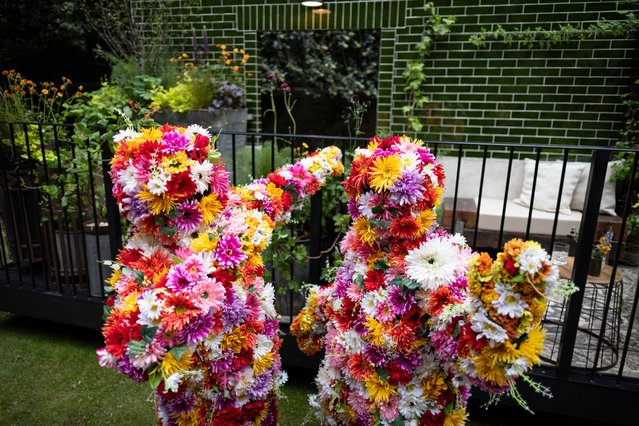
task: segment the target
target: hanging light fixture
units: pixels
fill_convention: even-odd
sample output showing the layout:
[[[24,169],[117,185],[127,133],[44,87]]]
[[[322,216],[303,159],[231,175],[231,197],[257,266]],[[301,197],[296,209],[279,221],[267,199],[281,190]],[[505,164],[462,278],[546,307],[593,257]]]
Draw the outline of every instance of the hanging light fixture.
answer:
[[[301,3],[303,6],[310,7],[320,7],[323,5],[323,1],[315,1],[303,0],[305,1],[301,1]]]

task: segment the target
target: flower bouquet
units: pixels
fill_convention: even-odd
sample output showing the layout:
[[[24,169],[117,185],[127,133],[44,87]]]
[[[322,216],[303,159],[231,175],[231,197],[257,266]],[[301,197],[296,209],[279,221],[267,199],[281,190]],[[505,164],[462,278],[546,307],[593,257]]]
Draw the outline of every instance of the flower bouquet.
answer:
[[[325,348],[326,353],[316,380],[319,393],[310,399],[321,421],[327,424],[353,424],[460,425],[467,421],[466,405],[472,385],[478,385],[495,396],[509,391],[523,404],[512,384],[532,365],[537,363],[543,337],[539,324],[546,305],[545,296],[556,284],[558,272],[541,246],[532,242],[511,241],[493,263],[487,255],[473,254],[462,235],[452,235],[436,227],[434,210],[443,192],[444,169],[422,143],[402,136],[385,139],[372,138],[367,148],[357,150],[345,188],[349,197],[348,208],[354,222],[341,244],[343,263],[330,286],[312,288],[305,307],[290,325],[301,349],[309,355]]]
[[[278,317],[273,306],[274,290],[272,284],[264,282],[261,253],[269,244],[273,229],[287,220],[291,211],[323,185],[329,175],[342,173],[339,148],[330,147],[276,171],[243,187],[228,187],[228,176],[208,133],[200,126],[174,127],[166,125],[160,128],[121,132],[114,138],[117,143],[111,169],[113,192],[122,213],[131,223],[130,235],[113,266],[114,271],[108,282],[107,318],[102,331],[107,345],[97,351],[101,366],[112,368],[137,381],[147,381],[154,391],[157,414],[162,424],[214,424],[218,425],[277,424],[276,388],[287,379],[281,368],[278,350],[280,345]]]

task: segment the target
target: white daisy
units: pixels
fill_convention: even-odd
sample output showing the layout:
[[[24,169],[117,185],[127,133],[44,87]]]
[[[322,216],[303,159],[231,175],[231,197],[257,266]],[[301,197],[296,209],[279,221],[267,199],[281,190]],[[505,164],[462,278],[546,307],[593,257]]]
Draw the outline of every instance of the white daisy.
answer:
[[[506,375],[511,376],[518,377],[525,373],[529,367],[528,362],[525,357],[520,357],[513,363],[508,366],[505,371]]]
[[[167,378],[165,379],[164,384],[165,390],[167,390],[171,392],[177,392],[179,386],[182,380],[183,375],[181,373],[177,372],[172,374]]]
[[[199,193],[204,193],[209,187],[211,180],[211,173],[213,169],[213,164],[208,161],[209,160],[205,160],[201,163],[197,163],[191,167],[191,178],[196,184],[198,194]]]
[[[170,176],[166,173],[156,172],[151,175],[151,177],[147,183],[148,191],[155,195],[161,195],[166,192],[167,188],[167,184]]]
[[[507,332],[500,326],[487,317],[485,313],[481,312],[476,312],[471,319],[471,329],[477,333],[479,338],[483,337],[490,341],[491,346],[496,342],[500,343],[505,341],[508,337]]]
[[[194,134],[198,134],[211,138],[211,135],[209,131],[205,128],[199,125],[196,124],[192,124],[187,127],[187,131],[189,131]]]
[[[157,291],[149,291],[147,292],[143,292],[138,298],[138,305],[140,312],[138,323],[148,326],[158,325],[161,313],[164,306],[162,301],[157,298]]]
[[[527,272],[532,275],[536,274],[540,270],[542,266],[542,262],[545,261],[548,256],[544,250],[535,249],[531,247],[527,247],[521,254],[518,259],[520,266],[520,270]]]
[[[358,200],[358,209],[361,214],[366,217],[370,218],[374,217],[373,216],[372,208],[369,206],[369,202],[371,198],[369,191],[361,194]]]
[[[126,169],[122,171],[118,177],[118,181],[123,187],[123,191],[129,195],[133,195],[137,194],[138,190],[139,183],[136,177],[136,171],[133,165],[129,163],[129,165]]]
[[[497,312],[501,315],[507,316],[511,318],[517,318],[521,317],[528,306],[526,302],[521,300],[520,294],[513,292],[508,286],[498,282],[495,286],[495,291],[499,294],[499,298],[491,303],[497,310]]]
[[[269,338],[262,334],[258,334],[254,347],[254,354],[253,359],[255,360],[261,358],[265,356],[270,352],[273,347],[273,342]]]
[[[455,279],[457,271],[462,270],[466,267],[464,262],[460,257],[460,252],[458,248],[449,241],[437,238],[434,238],[423,243],[417,248],[409,251],[405,259],[406,263],[406,275],[410,278],[420,283],[425,290],[434,290],[443,285],[451,283]]]
[[[124,130],[121,130],[114,135],[113,140],[116,143],[118,143],[125,139],[130,140],[128,139],[133,139],[141,135],[142,134],[130,128],[128,128]]]

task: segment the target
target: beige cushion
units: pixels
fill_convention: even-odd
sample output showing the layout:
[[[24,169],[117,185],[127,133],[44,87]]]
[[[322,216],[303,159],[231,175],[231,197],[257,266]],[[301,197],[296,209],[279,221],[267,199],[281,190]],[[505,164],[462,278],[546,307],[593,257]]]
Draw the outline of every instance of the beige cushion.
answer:
[[[615,216],[616,198],[615,183],[611,179],[613,172],[613,165],[619,162],[609,162],[606,172],[605,181],[600,207],[600,213]],[[573,194],[570,206],[572,210],[583,211],[590,170],[590,163],[584,163],[586,166],[582,172],[581,176]]]
[[[481,209],[479,215],[478,229],[493,230],[497,231],[500,229],[503,205],[503,198],[482,198]],[[525,234],[530,209],[512,201],[507,201],[504,226],[504,231]],[[541,211],[533,209],[530,233],[534,234],[551,235],[555,216],[554,212]],[[573,211],[569,214],[559,214],[556,235],[562,236],[569,234],[572,227],[579,228],[582,216],[581,212]],[[476,204],[479,201],[475,199]]]
[[[559,191],[560,180],[563,166],[563,162],[559,161],[539,161],[534,197],[533,208],[537,210],[549,212],[554,212],[556,208]],[[566,168],[560,206],[559,210],[560,214],[570,215],[571,209],[571,202],[575,189],[585,167],[585,163],[567,163]],[[531,203],[531,198],[536,162],[530,159],[525,159],[524,170],[524,177],[520,196],[512,201],[525,207],[530,207]]]

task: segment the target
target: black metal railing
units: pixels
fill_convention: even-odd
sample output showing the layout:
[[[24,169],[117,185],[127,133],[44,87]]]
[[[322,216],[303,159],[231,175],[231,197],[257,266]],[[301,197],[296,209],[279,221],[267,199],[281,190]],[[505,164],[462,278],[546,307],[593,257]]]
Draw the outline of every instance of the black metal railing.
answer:
[[[629,220],[636,196],[631,185],[627,185],[616,208],[618,217],[600,214],[603,195],[609,189],[607,180],[612,157],[624,152],[631,167],[630,183],[636,180],[639,151],[600,147],[493,144],[428,141],[427,145],[447,168],[447,188],[442,205],[438,212],[440,224],[449,230],[463,232],[472,248],[496,252],[509,238],[536,239],[551,253],[555,242],[567,240],[566,225],[572,224],[578,229],[579,241],[572,243],[570,267],[562,271],[581,289],[567,302],[551,302],[546,321],[548,344],[544,352],[543,374],[565,382],[572,381],[605,383],[616,388],[636,391],[639,380],[639,348],[636,323],[638,297],[636,268],[620,264],[628,243]],[[31,123],[0,123],[10,158],[4,161],[0,176],[1,203],[0,262],[0,309],[69,322],[82,310],[92,316],[104,301],[102,285],[109,271],[97,262],[114,258],[122,243],[122,229],[119,212],[111,195],[111,184],[108,173],[111,150],[109,143],[81,144],[74,136],[72,126]],[[234,184],[243,184],[303,155],[304,151],[335,144],[343,149],[367,142],[361,138],[235,132],[221,134],[217,142]],[[323,236],[333,230],[320,194],[312,197],[306,224],[290,224],[291,233],[308,244],[309,262],[290,265],[289,274],[305,282],[318,283],[324,260],[334,246],[335,232],[322,246]],[[596,279],[588,275],[592,244],[599,231],[614,228],[616,248],[602,278]],[[586,190],[581,211],[572,210],[570,215],[561,213],[563,190],[575,176],[576,159],[588,158]],[[288,291],[278,297],[277,306],[285,321],[290,322],[304,302],[298,292]],[[525,157],[533,164],[530,203],[527,207],[514,205],[513,196],[525,178]],[[551,208],[542,213],[535,207],[540,194],[553,185],[558,189]],[[271,276],[277,288],[289,288],[274,269]],[[545,173],[551,165],[555,174],[551,186]],[[33,303],[24,294],[50,297]],[[91,326],[99,325],[98,317],[83,324]],[[66,312],[60,312],[60,300],[66,300]],[[77,308],[84,303],[92,308]]]

